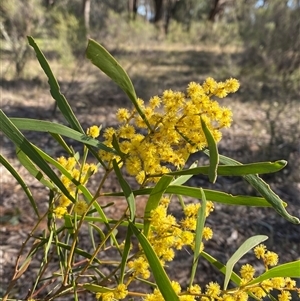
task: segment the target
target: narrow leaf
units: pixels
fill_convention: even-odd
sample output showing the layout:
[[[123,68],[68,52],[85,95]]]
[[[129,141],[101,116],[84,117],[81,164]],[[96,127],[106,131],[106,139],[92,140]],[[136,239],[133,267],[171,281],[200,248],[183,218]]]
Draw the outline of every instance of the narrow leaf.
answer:
[[[98,292],[102,293],[113,292],[113,289],[110,289],[106,287],[101,286],[94,284],[88,283],[86,283],[82,285],[82,287],[91,292],[95,292],[94,293]]]
[[[93,223],[89,223],[89,225],[95,229],[99,235],[102,242],[103,241],[107,238],[106,237],[104,233],[101,228],[96,225]],[[86,215],[85,219],[88,218]],[[100,221],[103,222],[103,220]]]
[[[205,135],[207,141],[210,154],[210,164],[208,174],[210,182],[215,183],[217,176],[217,169],[219,162],[219,157],[218,150],[216,142],[214,138],[201,116],[201,123],[202,129]]]
[[[188,170],[183,170],[179,171],[179,175],[179,177],[172,181],[171,184],[172,185],[181,185],[185,183],[194,175],[193,173],[181,174],[180,172],[184,172],[187,171],[187,172],[192,170],[197,167],[198,161],[197,161],[193,163]],[[167,175],[173,175],[173,173],[171,173]]]
[[[232,256],[228,261],[226,265],[226,270],[224,284],[224,290],[226,290],[235,264],[242,257],[254,247],[260,243],[268,239],[268,237],[264,235],[259,235],[248,238],[245,242],[244,242]]]
[[[130,215],[130,221],[134,221],[135,217],[136,209],[135,199],[131,189],[129,185],[123,177],[121,173],[118,165],[115,159],[113,161],[113,165],[115,172],[120,184],[123,191],[129,207]]]
[[[19,174],[7,160],[0,154],[0,162],[10,173],[18,182],[23,189],[29,200],[33,209],[35,212],[38,218],[40,218],[39,211],[38,213],[38,208],[30,190],[27,185]]]
[[[280,170],[286,166],[287,162],[283,160],[272,162],[261,162],[239,165],[219,165],[217,168],[217,174],[223,176],[241,176],[255,174],[266,174],[276,172]],[[168,175],[182,176],[186,175],[186,176],[190,175],[190,177],[193,175],[203,174],[208,175],[210,166],[203,166],[197,167],[192,168],[168,173]],[[173,183],[171,185],[179,185]]]
[[[161,265],[160,261],[146,237],[135,227],[133,223],[130,222],[130,227],[137,238],[142,247],[149,264],[153,273],[154,278],[161,293],[165,301],[180,301],[177,295],[172,287],[171,282],[165,271]]]
[[[274,191],[271,190],[270,186],[257,175],[246,175],[248,176],[244,176],[244,179],[262,195],[266,200],[274,209],[274,210],[287,220],[292,223],[296,224],[300,224],[300,220],[296,217],[289,214],[286,210],[284,204],[285,204]],[[222,164],[233,165],[242,165],[241,163],[225,156],[220,156],[220,161]],[[204,152],[209,155],[209,152],[205,151]]]
[[[127,227],[127,232],[125,241],[124,246],[122,257],[120,273],[120,282],[123,283],[126,269],[127,260],[130,252],[131,242],[131,238],[133,234],[133,233],[130,227]]]
[[[117,61],[103,46],[99,44],[96,41],[89,39],[88,45],[86,51],[86,55],[89,60],[116,83],[127,95],[144,121],[150,130],[151,127],[145,115],[138,104],[137,99],[136,93],[132,83],[127,73]]]
[[[86,145],[92,146],[106,151],[116,153],[113,149],[108,147],[102,143],[97,140],[92,138],[93,137],[88,136],[84,133],[79,132],[66,126],[52,122],[25,118],[10,118],[11,122],[20,130],[26,130],[50,133],[59,135],[67,137],[80,142]]]
[[[84,134],[84,132],[79,122],[71,108],[69,104],[62,93],[60,92],[60,88],[58,83],[52,72],[52,71],[43,53],[39,48],[34,39],[30,36],[28,36],[28,41],[30,46],[32,46],[36,54],[36,56],[41,66],[48,78],[48,82],[50,87],[50,92],[52,96],[56,102],[58,107],[72,128]]]
[[[195,242],[194,255],[192,268],[191,272],[190,283],[190,287],[192,286],[194,279],[199,259],[200,252],[203,235],[203,231],[206,218],[206,197],[204,192],[202,188],[200,188],[201,196],[202,203],[198,210],[197,217],[195,235]]]
[[[63,184],[59,178],[56,174],[48,165],[36,150],[37,148],[32,145],[15,126],[5,114],[1,109],[0,111],[0,118],[2,122],[0,124],[0,130],[18,147],[42,170],[67,197],[75,203],[75,200]]]
[[[236,196],[223,192],[206,189],[203,189],[207,199],[208,200],[229,205],[238,205],[260,207],[272,207],[264,198],[244,195],[236,195]],[[200,191],[199,193],[199,188],[184,186],[171,185],[166,189],[165,193],[171,194],[175,194],[187,196],[195,198],[201,198]],[[149,195],[153,188],[145,188],[139,190],[133,191],[134,195]],[[122,192],[115,193],[106,193],[105,196],[121,196],[125,194]]]
[[[287,263],[279,265],[270,269],[258,277],[252,280],[249,284],[250,285],[262,282],[262,281],[276,277],[285,277],[296,278],[300,278],[300,259],[296,261]]]
[[[173,178],[173,177],[168,176],[164,176],[160,178],[160,179],[152,190],[149,196],[149,198],[146,205],[144,213],[144,234],[147,238],[150,226],[150,216],[151,210],[152,210],[156,209],[160,202],[161,198],[168,186],[171,182]]]
[[[45,178],[41,171],[36,168],[36,167],[28,157],[18,148],[17,147],[16,153],[19,160],[22,165],[27,169],[29,173],[33,176],[46,187],[47,187],[50,189],[54,189],[54,185],[49,181],[46,179]]]
[[[72,148],[70,148],[62,137],[61,135],[55,133],[51,133],[50,131],[50,134],[59,144],[68,154],[70,156],[74,156],[74,152]]]
[[[46,238],[47,242],[45,247],[45,251],[43,260],[44,260],[46,264],[48,259],[48,254],[51,246],[54,233],[54,231],[52,228],[51,230],[48,238]]]

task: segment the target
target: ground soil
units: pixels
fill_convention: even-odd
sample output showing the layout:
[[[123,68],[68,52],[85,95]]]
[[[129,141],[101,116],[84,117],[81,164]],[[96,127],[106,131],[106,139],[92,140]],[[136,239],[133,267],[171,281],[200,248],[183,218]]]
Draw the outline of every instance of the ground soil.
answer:
[[[223,132],[224,136],[219,146],[221,154],[231,157],[244,163],[284,159],[288,161],[287,167],[278,174],[263,176],[271,187],[288,205],[287,209],[293,215],[300,217],[299,136],[299,106],[292,101],[287,103],[279,113],[267,114],[275,105],[267,99],[260,98],[254,93],[254,98],[243,97],[243,93],[249,93],[249,84],[241,79],[241,92],[221,102],[233,109],[234,119],[233,127]],[[141,45],[138,49],[124,47],[120,50],[113,50],[113,54],[117,57],[128,72],[140,97],[147,101],[151,95],[161,94],[164,89],[173,89],[184,90],[189,81],[203,81],[205,77],[212,75],[219,79],[229,78],[228,58],[238,66],[239,53],[231,49],[217,49],[198,47]],[[241,207],[216,204],[215,210],[208,222],[214,232],[214,237],[206,246],[206,250],[224,264],[243,241],[253,235],[263,234],[270,238],[265,242],[269,249],[278,253],[282,263],[299,259],[299,226],[289,223],[270,208]],[[86,60],[82,59],[71,66],[63,66],[56,61],[50,61],[53,70],[59,81],[62,90],[79,120],[84,128],[94,124],[100,125],[104,128],[117,125],[114,114],[120,106],[127,107],[131,105],[123,92],[97,69]],[[1,174],[0,207],[1,238],[0,253],[0,296],[4,294],[13,275],[14,268],[20,247],[35,223],[35,215],[26,196],[18,184],[4,167],[0,166]],[[2,61],[1,100],[1,107],[7,116],[42,119],[67,124],[57,109],[54,113],[54,101],[51,97],[45,76],[34,59],[28,63],[24,78],[16,79],[10,76],[11,68],[8,61]],[[39,210],[46,213],[48,204],[48,192],[39,182],[32,178],[16,158],[13,144],[1,133],[0,140],[2,153],[25,180],[39,206]],[[222,177],[213,185],[203,176],[195,176],[187,184],[198,187],[211,188],[235,194],[256,194],[253,190],[242,178]],[[187,250],[178,253],[177,258],[167,269],[172,278],[186,285],[189,275],[192,256]],[[39,266],[38,257],[30,265],[28,269],[17,281],[12,291],[12,297],[24,300],[35,278]],[[27,132],[25,137],[55,158],[64,153],[49,135],[36,132]],[[223,276],[218,273],[204,260],[200,260],[196,281],[203,286],[211,280],[222,282]],[[117,207],[110,207],[106,210],[113,218],[123,213],[125,204],[120,200],[112,200],[119,203]],[[106,182],[105,190],[110,191],[119,191],[117,179],[113,177]],[[242,259],[240,264],[250,261],[262,272],[262,267],[250,253]],[[200,154],[194,154],[189,163],[198,160],[204,164],[206,158]],[[141,198],[136,202],[140,214],[147,199]],[[90,248],[90,241],[83,237],[82,248]],[[271,123],[275,126],[277,135],[274,140],[270,130]],[[180,216],[178,204],[172,206],[175,216]],[[81,151],[81,147],[78,143],[70,142],[76,150]],[[92,179],[92,186],[97,184],[101,175]],[[92,297],[82,295],[79,300],[93,300]],[[37,231],[43,231],[47,225],[42,222]],[[135,188],[135,182],[128,177],[129,183]],[[110,198],[102,201],[111,202]],[[59,300],[73,300],[61,298]]]

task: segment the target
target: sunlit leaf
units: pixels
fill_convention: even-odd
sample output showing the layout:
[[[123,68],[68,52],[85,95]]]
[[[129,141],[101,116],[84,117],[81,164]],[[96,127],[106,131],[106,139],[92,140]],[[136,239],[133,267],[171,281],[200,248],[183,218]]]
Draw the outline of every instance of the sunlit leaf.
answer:
[[[203,189],[207,199],[208,200],[229,205],[238,205],[260,207],[271,207],[271,204],[267,202],[264,198],[244,195],[233,195],[226,193],[207,189]],[[182,195],[191,197],[196,198],[201,198],[199,188],[185,186],[179,185],[181,186],[175,185],[171,185],[166,189],[165,193],[172,194]],[[146,188],[142,189],[133,191],[134,195],[149,195],[153,188]],[[115,193],[106,193],[105,196],[121,196],[125,194],[122,192]]]
[[[86,51],[86,55],[89,60],[96,66],[116,83],[127,95],[146,124],[150,130],[151,127],[144,113],[137,102],[137,98],[135,90],[131,81],[127,73],[112,55],[101,45],[95,41],[90,38],[88,44]]]
[[[239,165],[218,165],[217,170],[217,174],[221,176],[241,176],[255,174],[266,174],[276,172],[280,170],[286,166],[287,162],[283,160],[272,162],[261,162]],[[189,176],[201,174],[208,175],[210,166],[201,166],[199,167],[195,167],[178,171],[168,173],[168,175],[185,176],[183,175]],[[174,183],[172,181],[172,185],[179,185]]]
[[[285,208],[285,204],[273,190],[272,192],[272,190],[268,184],[257,175],[248,175],[244,176],[244,178],[248,183],[258,191],[275,210],[278,213],[287,220],[292,223],[296,224],[300,224],[300,222],[299,218],[291,215],[287,212]],[[231,165],[242,165],[241,163],[225,156],[218,156],[220,157],[220,161],[222,164]],[[209,151],[204,151],[205,153],[209,155]]]
[[[84,133],[79,132],[68,127],[57,123],[47,121],[39,120],[24,118],[10,118],[11,122],[20,130],[27,130],[41,132],[47,132],[67,137],[82,143],[86,145],[92,146],[98,149],[101,149],[106,151],[115,153],[115,151],[97,140],[92,138],[93,137],[88,136]]]
[[[226,270],[224,284],[224,290],[226,290],[235,264],[248,252],[257,245],[262,242],[268,239],[268,237],[264,235],[259,235],[248,238],[244,243],[243,243],[231,257],[228,261],[226,265]]]
[[[278,277],[300,278],[300,259],[296,261],[287,263],[279,265],[270,269],[261,275],[250,282],[249,281],[249,285],[255,284],[271,278]]]
[[[205,135],[207,141],[210,154],[210,163],[208,173],[209,178],[210,182],[215,183],[217,176],[217,169],[219,162],[219,156],[218,151],[217,144],[212,134],[203,119],[200,116],[202,129]]]
[[[52,96],[56,101],[57,105],[61,112],[68,122],[72,128],[84,134],[84,132],[79,122],[71,108],[69,104],[62,93],[61,93],[59,85],[43,53],[39,48],[34,39],[30,36],[28,36],[28,41],[30,46],[32,46],[36,54],[36,56],[41,66],[48,78],[48,82],[50,87],[50,92]]]
[[[202,188],[200,188],[201,196],[201,201],[202,199],[201,205],[198,210],[196,223],[195,238],[195,245],[194,250],[193,263],[191,271],[190,282],[190,286],[192,286],[196,272],[197,266],[198,264],[201,247],[201,245],[203,237],[203,231],[205,223],[206,217],[206,203],[207,205],[205,193]]]

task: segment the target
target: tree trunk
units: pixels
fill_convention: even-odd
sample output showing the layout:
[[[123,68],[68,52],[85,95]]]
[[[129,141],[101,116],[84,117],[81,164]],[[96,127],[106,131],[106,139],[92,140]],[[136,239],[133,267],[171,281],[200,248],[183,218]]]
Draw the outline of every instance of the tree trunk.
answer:
[[[90,27],[90,11],[91,1],[89,0],[83,0],[82,5],[82,14],[84,22],[85,34],[87,39],[89,37]]]
[[[135,20],[136,18],[137,11],[138,5],[137,7],[138,0],[128,0],[128,19],[131,20]]]
[[[214,0],[214,2],[210,11],[208,20],[212,22],[216,21],[215,20],[216,15],[218,14],[219,6],[219,0]]]
[[[161,0],[154,0],[154,6],[155,10],[154,23],[158,23],[156,22],[162,21],[163,17],[163,2],[165,1]]]

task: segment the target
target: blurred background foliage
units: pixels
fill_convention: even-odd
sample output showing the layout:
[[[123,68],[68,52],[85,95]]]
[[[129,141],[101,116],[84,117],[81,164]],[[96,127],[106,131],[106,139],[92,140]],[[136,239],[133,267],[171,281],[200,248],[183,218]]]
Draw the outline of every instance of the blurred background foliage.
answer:
[[[191,47],[204,46],[208,49],[218,48],[222,55],[222,65],[211,62],[209,73],[219,79],[231,76],[237,77],[242,83],[242,93],[245,100],[255,100],[270,99],[265,108],[267,115],[267,122],[272,137],[280,137],[280,128],[276,128],[278,115],[283,114],[290,102],[299,99],[300,65],[300,0],[149,0],[26,0],[1,1],[0,10],[0,18],[1,58],[10,61],[9,68],[10,74],[14,65],[14,78],[25,77],[26,64],[34,55],[28,46],[26,36],[31,35],[37,40],[41,48],[46,51],[48,58],[58,59],[64,67],[84,60],[84,51],[89,37],[98,41],[111,51],[126,52],[123,48],[124,45],[151,51],[153,46],[164,45],[166,53],[174,44]],[[274,138],[271,144],[280,143]]]
[[[31,35],[40,40],[58,56],[67,62],[75,58],[77,53],[83,51],[88,37],[117,45],[124,42],[150,44],[154,41],[166,40],[174,42],[240,47],[244,51],[240,58],[243,68],[238,72],[244,75],[250,75],[253,80],[261,82],[261,93],[268,92],[277,93],[282,89],[283,94],[287,90],[296,92],[300,77],[299,73],[300,51],[299,53],[300,5],[300,0],[245,0],[241,1],[231,0],[73,0],[11,0],[1,2],[0,13],[1,51],[6,50],[14,61],[17,75],[21,75],[29,55],[26,36]]]
[[[45,0],[12,0],[0,2],[0,18],[1,58],[11,61],[7,70],[2,69],[2,76],[12,71],[13,65],[15,79],[25,77],[26,63],[33,59],[33,51],[29,51],[26,36],[30,35],[34,37],[50,59],[58,60],[62,66],[77,65],[84,60],[84,52],[88,38],[93,38],[115,53],[124,54],[129,49],[134,50],[144,44],[149,52],[153,45],[167,53],[176,44],[177,49],[189,45],[191,50],[199,46],[209,50],[217,48],[221,55],[222,63],[205,61],[205,57],[199,62],[203,71],[206,65],[213,69],[206,72],[219,80],[231,76],[238,78],[242,84],[240,96],[242,101],[256,101],[267,100],[263,108],[266,113],[266,125],[271,133],[270,146],[281,144],[284,134],[278,119],[283,114],[289,114],[291,102],[299,101],[300,63],[300,0],[294,0],[145,0]],[[291,140],[295,141],[294,132],[290,130]],[[126,61],[124,68],[133,66]],[[143,59],[142,51],[138,54]],[[195,50],[191,55],[198,55]],[[169,60],[176,60],[176,55]],[[131,59],[135,59],[134,54]]]
[[[250,92],[255,94],[256,98],[264,94],[289,95],[294,98],[297,94],[300,77],[299,65],[300,61],[300,41],[299,37],[300,29],[300,0],[249,0],[245,1],[225,0],[70,0],[29,0],[25,1],[15,0],[1,1],[0,10],[1,52],[5,51],[14,63],[17,76],[21,76],[27,61],[30,57],[27,44],[26,35],[31,35],[50,51],[67,64],[84,51],[87,37],[91,37],[108,45],[112,43],[115,48],[126,42],[131,44],[168,42],[172,43],[217,45],[221,47],[230,46],[240,50],[237,54],[239,58],[235,67],[232,61],[228,62],[235,76],[240,78],[246,77],[250,84],[254,81],[260,85]]]

